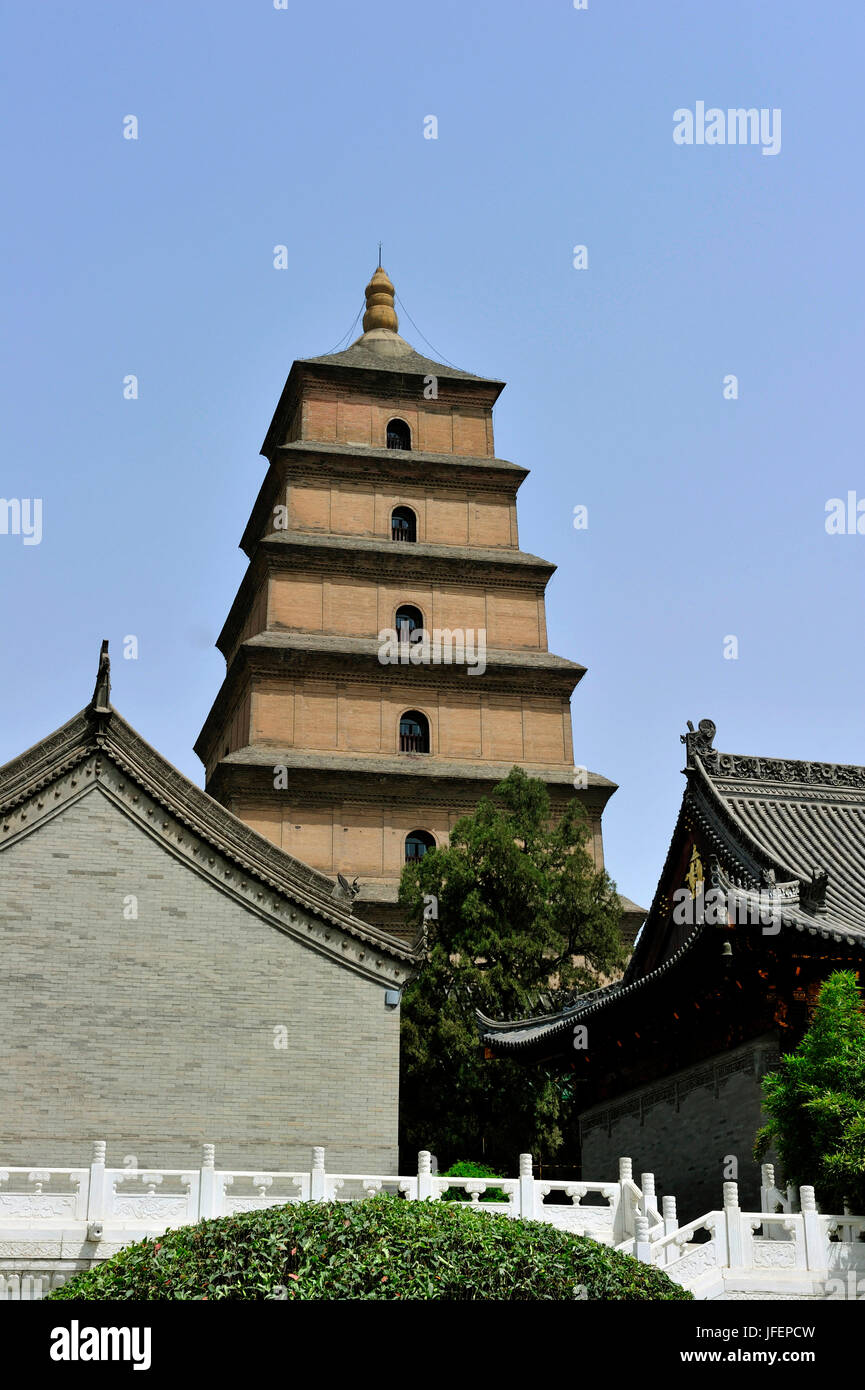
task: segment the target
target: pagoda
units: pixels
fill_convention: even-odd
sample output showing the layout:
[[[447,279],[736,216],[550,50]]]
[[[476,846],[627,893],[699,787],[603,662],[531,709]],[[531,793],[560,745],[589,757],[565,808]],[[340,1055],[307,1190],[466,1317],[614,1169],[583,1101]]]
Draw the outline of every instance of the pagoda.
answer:
[[[206,790],[242,820],[293,856],[338,881],[360,917],[398,933],[404,930],[396,896],[403,863],[447,842],[450,829],[516,765],[545,782],[557,813],[577,794],[589,819],[595,864],[602,866],[601,812],[616,784],[574,765],[569,699],[586,668],[547,651],[544,592],[556,566],[518,548],[516,496],[528,470],[495,456],[492,410],[504,384],[423,357],[399,335],[392,280],[379,265],[368,284],[362,335],[346,350],[294,362],[262,446],[269,467],[240,544],[250,562],[217,643],[226,660],[227,673],[195,747],[206,768]],[[625,929],[640,912],[624,899]]]

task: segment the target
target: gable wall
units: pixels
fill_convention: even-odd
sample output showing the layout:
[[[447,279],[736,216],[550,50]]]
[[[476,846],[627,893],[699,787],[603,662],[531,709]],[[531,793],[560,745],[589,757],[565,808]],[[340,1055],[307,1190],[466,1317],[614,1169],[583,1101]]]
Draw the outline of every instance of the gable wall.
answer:
[[[178,861],[97,788],[0,854],[0,1016],[4,1021],[0,1081],[0,1163],[86,1164],[92,1139],[105,1139],[114,1162],[134,1153],[142,1165],[181,1166],[199,1162],[201,1143],[214,1142],[219,1166],[308,1169],[312,1145],[325,1145],[331,1170],[396,1172],[399,1011],[385,1008],[384,988],[287,937]],[[124,920],[124,899],[137,897],[138,920]],[[288,1049],[274,1049],[274,1027],[287,1027]]]

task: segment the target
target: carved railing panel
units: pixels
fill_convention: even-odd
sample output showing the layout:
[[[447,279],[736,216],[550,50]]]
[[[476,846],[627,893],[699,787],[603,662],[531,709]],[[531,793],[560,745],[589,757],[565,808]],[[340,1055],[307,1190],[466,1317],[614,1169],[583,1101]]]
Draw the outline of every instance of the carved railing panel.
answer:
[[[105,1170],[106,1209],[105,1220],[125,1224],[142,1224],[155,1229],[186,1224],[197,1220],[199,1173],[176,1170],[146,1170],[125,1168]]]
[[[282,1206],[303,1200],[305,1178],[304,1174],[274,1173],[227,1172],[219,1174],[219,1184],[222,1192],[221,1213],[226,1215],[253,1210]]]
[[[54,1223],[84,1219],[87,1209],[89,1169],[81,1168],[46,1168],[4,1167],[0,1172],[0,1226],[10,1221]]]

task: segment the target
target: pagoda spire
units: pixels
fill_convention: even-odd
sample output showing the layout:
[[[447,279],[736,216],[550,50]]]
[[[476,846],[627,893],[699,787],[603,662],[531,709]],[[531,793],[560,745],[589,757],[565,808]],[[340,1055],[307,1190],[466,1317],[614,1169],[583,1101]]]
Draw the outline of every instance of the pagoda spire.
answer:
[[[363,319],[364,334],[376,330],[383,330],[398,334],[398,318],[394,307],[395,289],[386,271],[379,264],[365,289],[366,309]]]

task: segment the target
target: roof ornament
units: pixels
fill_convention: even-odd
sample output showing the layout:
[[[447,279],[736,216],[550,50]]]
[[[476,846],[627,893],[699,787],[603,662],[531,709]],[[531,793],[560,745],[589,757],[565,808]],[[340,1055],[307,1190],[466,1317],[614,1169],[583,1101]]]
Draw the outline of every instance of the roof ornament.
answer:
[[[101,645],[97,677],[93,695],[87,710],[98,713],[110,713],[110,660],[108,652],[109,643],[106,638]]]
[[[377,330],[384,330],[396,334],[398,330],[398,318],[394,307],[395,291],[394,286],[386,272],[379,263],[365,290],[366,308],[362,323],[364,334]]]
[[[680,741],[686,744],[687,752],[687,767],[693,767],[697,756],[703,758],[714,752],[713,743],[716,732],[716,726],[711,719],[702,719],[696,730],[691,720],[687,720],[688,733],[680,735]]]
[[[338,882],[333,891],[333,897],[348,904],[351,910],[353,910],[353,902],[359,891],[359,882],[356,876],[350,884],[348,880],[341,872],[337,874]]]
[[[829,878],[828,870],[820,867],[812,867],[810,880],[800,880],[800,904],[814,916],[824,916],[828,913],[826,900]]]

